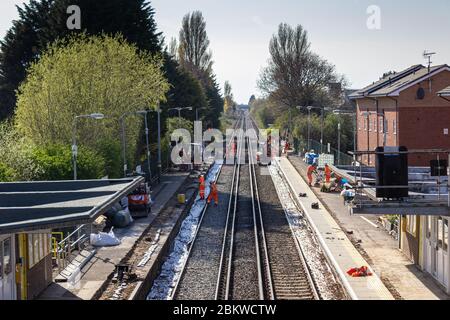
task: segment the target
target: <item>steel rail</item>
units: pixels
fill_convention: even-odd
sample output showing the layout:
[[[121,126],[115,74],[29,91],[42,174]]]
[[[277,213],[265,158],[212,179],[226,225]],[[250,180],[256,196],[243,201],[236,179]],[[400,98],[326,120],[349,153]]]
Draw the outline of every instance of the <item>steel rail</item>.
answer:
[[[194,235],[194,238],[188,250],[188,254],[182,266],[181,273],[177,280],[174,288],[168,300],[173,300],[176,295],[178,294],[179,286],[181,282],[181,280],[185,272],[187,263],[191,255],[192,249],[197,239],[197,236],[202,225],[204,217],[206,212],[209,207],[209,203],[206,203],[205,206],[202,211],[200,218],[199,223]],[[215,182],[217,182],[221,175],[223,166],[222,165],[215,179]],[[233,139],[235,135],[233,133],[233,135],[227,146],[227,148],[230,146]],[[235,125],[233,129],[236,130],[237,127],[240,122],[240,120],[238,120]]]
[[[231,274],[233,258],[234,241],[235,225],[237,206],[240,177],[240,169],[242,154],[242,143],[243,131],[241,131],[240,136],[238,140],[239,144],[239,147],[237,151],[239,157],[236,157],[234,181],[230,192],[230,198],[229,209],[227,213],[227,221],[225,231],[219,270],[218,275],[218,280],[216,286],[216,300],[220,300],[220,292],[223,288],[221,287],[222,277],[222,272],[224,267],[227,242],[230,216],[232,219],[231,223],[230,240],[229,239],[230,246],[228,256],[225,283],[225,293],[223,299],[228,300],[230,295],[231,279]],[[234,203],[233,210],[231,211],[232,196],[234,193]],[[242,119],[242,129],[245,129],[244,117]],[[235,190],[233,193],[233,187]],[[230,215],[232,213],[232,217]]]
[[[256,239],[258,239],[259,233],[257,229],[257,223],[259,224],[263,251],[264,260],[267,267],[265,269],[265,277],[267,282],[268,288],[267,296],[271,300],[275,300],[274,288],[271,269],[269,255],[265,232],[264,223],[260,201],[258,184],[256,175],[255,164],[253,161],[255,159],[249,136],[249,163],[250,177],[252,192],[252,198],[254,192],[255,196],[253,202],[252,201],[253,208],[255,231]],[[257,205],[258,218],[257,220],[255,209],[255,201]],[[257,244],[257,256],[260,257],[259,251],[260,247]],[[251,126],[252,126],[254,130],[255,126],[251,118],[250,119]],[[255,129],[257,136],[256,135],[257,143],[259,137],[258,133]],[[263,299],[266,297],[263,291]],[[251,182],[254,178],[254,184]],[[261,261],[259,261],[259,265],[261,265]],[[263,288],[264,290],[264,284],[262,284]]]
[[[309,284],[310,289],[315,300],[320,300],[321,298],[316,284],[310,268],[308,264],[303,250],[300,244],[290,223],[288,223],[292,234],[299,257],[301,263],[303,267],[305,275]],[[260,221],[262,228],[262,233],[265,239],[265,232],[263,227],[264,221],[261,208],[260,209]],[[271,284],[272,284],[271,288],[272,292],[271,292],[273,299],[277,299],[274,293],[274,284],[272,278],[270,278]],[[303,212],[296,201],[292,199],[295,206],[299,212]],[[270,259],[268,253],[267,253],[267,261],[270,269]],[[256,128],[253,119],[250,118],[253,127]],[[264,239],[266,245],[265,250],[268,252],[267,244]],[[285,214],[287,213],[283,207]],[[255,175],[255,181],[256,179],[256,173]],[[290,197],[292,198],[292,193]]]

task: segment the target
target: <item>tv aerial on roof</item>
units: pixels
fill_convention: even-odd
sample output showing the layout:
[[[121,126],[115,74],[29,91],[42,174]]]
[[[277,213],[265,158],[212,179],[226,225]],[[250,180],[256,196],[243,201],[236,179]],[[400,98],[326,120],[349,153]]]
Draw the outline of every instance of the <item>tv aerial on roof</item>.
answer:
[[[428,59],[428,72],[430,72],[431,64],[432,64],[431,57],[437,53],[433,52],[427,52],[427,51],[426,49],[423,53],[423,57],[426,59]]]

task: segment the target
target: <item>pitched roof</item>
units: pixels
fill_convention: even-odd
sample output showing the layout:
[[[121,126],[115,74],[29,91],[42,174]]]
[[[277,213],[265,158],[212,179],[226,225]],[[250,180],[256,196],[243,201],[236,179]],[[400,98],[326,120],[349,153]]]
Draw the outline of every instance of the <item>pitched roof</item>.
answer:
[[[414,65],[400,72],[396,72],[392,74],[388,75],[373,83],[353,93],[349,96],[352,99],[358,98],[366,96],[372,92],[377,90],[388,84],[414,72],[425,67],[422,65]]]
[[[61,181],[49,182],[24,182],[0,183],[0,234],[22,232],[26,231],[47,229],[84,224],[93,220],[105,212],[115,203],[135,189],[144,180],[143,176],[134,179]]]
[[[351,96],[352,99],[356,99],[366,97],[396,96],[398,96],[400,92],[415,84],[424,80],[444,70],[450,71],[449,65],[442,65],[431,67],[430,70],[422,65],[415,65],[401,72],[392,74],[363,89],[360,90]]]
[[[438,92],[438,95],[441,96],[450,97],[450,86]]]

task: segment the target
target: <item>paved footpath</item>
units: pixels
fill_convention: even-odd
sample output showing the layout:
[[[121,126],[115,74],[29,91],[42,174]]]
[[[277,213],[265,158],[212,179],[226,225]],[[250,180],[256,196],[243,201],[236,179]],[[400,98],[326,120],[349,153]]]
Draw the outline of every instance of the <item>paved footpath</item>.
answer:
[[[399,250],[398,241],[392,237],[384,230],[377,225],[377,216],[369,215],[362,217],[358,215],[351,216],[340,195],[335,193],[324,193],[320,192],[319,188],[312,188],[318,198],[326,207],[345,232],[350,231],[354,233],[349,238],[353,238],[354,243],[360,239],[358,246],[364,257],[375,271],[394,294],[397,299],[414,300],[426,300],[447,299],[449,298],[439,287],[430,276],[420,270]],[[299,157],[291,156],[288,158],[296,170],[306,177],[306,165]]]
[[[359,300],[390,300],[394,299],[392,295],[380,279],[377,274],[367,277],[351,277],[345,272],[354,267],[369,266],[367,262],[353,245],[344,232],[323,205],[321,204],[319,209],[311,209],[311,204],[319,201],[314,192],[309,188],[307,184],[287,158],[279,158],[280,168],[295,194],[296,199],[300,205],[317,236],[322,247],[339,276],[345,288],[352,299]],[[307,197],[301,199],[298,195],[301,193],[306,193]]]
[[[186,179],[189,173],[176,173],[162,176],[161,183],[152,189],[152,198],[154,202],[152,206],[152,213],[146,218],[140,219],[136,219],[130,227],[123,229],[114,229],[114,233],[121,241],[120,245],[112,247],[103,247],[98,249],[95,255],[87,265],[82,270],[83,274],[82,278],[74,285],[67,283],[53,283],[40,295],[39,299],[48,300],[70,300],[74,299],[91,300],[99,289],[103,286],[109,275],[114,271],[115,267],[127,254],[142,234],[149,226]]]

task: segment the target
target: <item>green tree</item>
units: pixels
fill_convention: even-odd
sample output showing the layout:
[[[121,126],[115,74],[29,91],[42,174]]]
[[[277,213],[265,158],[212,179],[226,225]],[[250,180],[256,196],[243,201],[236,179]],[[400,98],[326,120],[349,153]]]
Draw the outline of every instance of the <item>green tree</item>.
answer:
[[[13,178],[15,174],[13,170],[14,169],[9,168],[6,164],[0,162],[0,182],[8,182],[13,181]]]
[[[19,133],[13,125],[9,122],[0,123],[0,158],[9,180],[14,181],[25,181],[36,180],[42,172],[42,168],[33,161],[32,146],[32,142]]]
[[[179,36],[179,56],[182,66],[195,74],[198,78],[206,77],[210,75],[212,71],[212,54],[209,48],[210,41],[209,41],[206,30],[206,22],[201,12],[199,11],[194,11],[193,14],[189,13],[184,16],[182,22],[182,27]]]
[[[175,130],[180,129],[184,129],[188,130],[191,134],[192,136],[193,132],[193,123],[187,119],[183,118],[173,117],[175,118],[171,118],[167,119],[167,135],[170,140],[170,136]]]
[[[42,169],[41,173],[37,176],[38,180],[48,181],[61,180],[71,180],[73,177],[73,170],[71,149],[69,145],[49,145],[42,147],[34,147],[32,159]],[[105,161],[102,156],[86,147],[81,146],[79,150],[79,155],[77,162],[78,175],[79,179],[101,179],[105,174]]]
[[[167,54],[165,56],[165,63],[164,68],[165,74],[171,86],[167,94],[167,102],[162,105],[162,109],[165,109],[177,107],[194,107],[198,109],[200,119],[202,119],[204,115],[204,110],[208,109],[208,101],[204,90],[198,79],[194,77],[192,73],[183,68],[181,68],[177,61],[176,61]],[[183,116],[193,121],[195,118],[195,109],[192,113],[185,112]],[[167,115],[167,111],[161,115],[166,118]],[[163,120],[164,123],[165,118]]]
[[[338,76],[334,66],[314,53],[310,49],[310,44],[306,30],[300,25],[294,28],[284,23],[279,25],[278,32],[272,37],[269,47],[271,57],[268,65],[261,74],[258,84],[261,91],[282,105],[289,108],[295,108],[295,106],[303,106],[316,105],[321,106],[326,105],[328,106],[339,97],[331,97],[330,85],[344,82],[343,78]]]
[[[59,41],[51,45],[38,61],[30,66],[26,80],[20,87],[18,95],[18,105],[16,113],[17,128],[29,139],[38,145],[57,144],[70,144],[72,133],[72,125],[74,116],[99,112],[107,116],[105,120],[80,119],[77,123],[78,140],[80,145],[84,145],[96,150],[100,150],[104,142],[118,138],[120,132],[118,118],[124,113],[155,106],[164,98],[169,86],[161,71],[162,58],[138,51],[136,47],[128,43],[121,37],[96,36],[90,37],[82,35]],[[127,148],[134,156],[142,118],[127,117]],[[120,155],[114,155],[114,159],[120,160]]]
[[[17,8],[19,13],[19,19],[15,21],[0,44],[0,119],[12,115],[16,102],[15,92],[26,75],[26,68],[40,57],[50,43],[74,33],[85,33],[89,35],[98,35],[102,34],[115,35],[119,32],[129,42],[136,44],[138,48],[153,53],[159,52],[161,48],[161,35],[158,31],[154,18],[154,11],[148,1],[144,0],[46,0],[30,0],[29,3]],[[65,24],[69,16],[66,11],[69,5],[78,5],[82,13],[81,30],[69,30]]]
[[[223,110],[227,113],[231,111],[234,111],[236,104],[233,97],[231,83],[230,85],[229,81],[226,81],[224,85],[224,106]]]
[[[200,11],[195,11],[184,16],[179,36],[178,55],[179,61],[182,68],[192,73],[201,84],[207,98],[208,104],[208,109],[204,112],[207,126],[218,128],[220,125],[220,116],[223,111],[224,103],[221,95],[219,86],[212,71],[212,67],[213,63],[211,50],[209,48],[209,41],[206,30],[206,21]]]
[[[205,90],[209,105],[209,108],[207,112],[207,126],[214,128],[219,128],[220,124],[220,115],[223,113],[224,101],[220,93],[220,89],[218,84],[214,76],[211,79],[211,84],[205,87]]]

